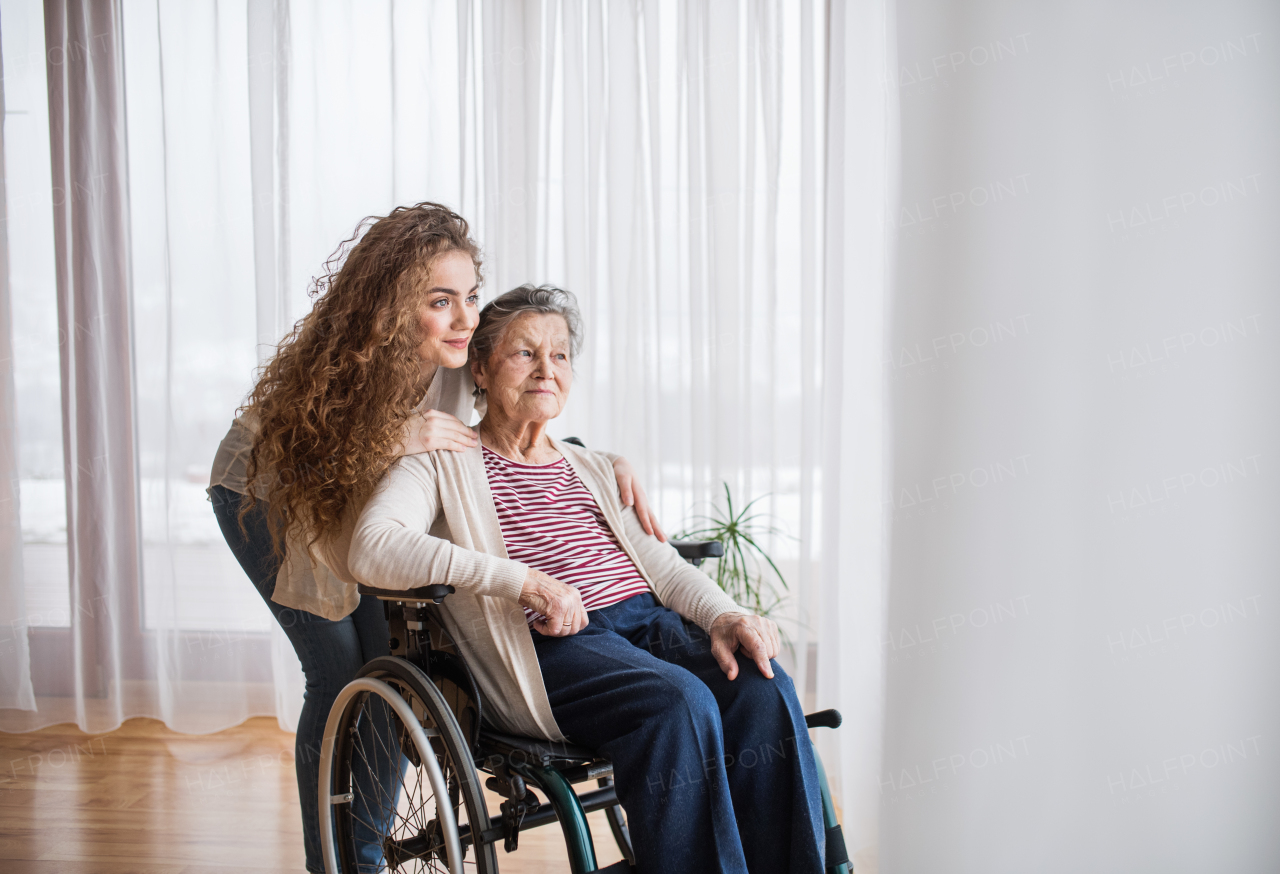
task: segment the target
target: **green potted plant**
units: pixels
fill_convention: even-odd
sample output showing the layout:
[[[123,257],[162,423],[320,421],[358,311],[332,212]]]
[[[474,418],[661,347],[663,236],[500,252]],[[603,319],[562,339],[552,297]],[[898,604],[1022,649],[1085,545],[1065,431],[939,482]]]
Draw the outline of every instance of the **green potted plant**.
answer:
[[[779,592],[789,592],[789,586],[775,563],[758,541],[768,535],[786,535],[766,520],[763,514],[752,509],[767,495],[759,497],[742,506],[736,506],[728,484],[724,483],[724,506],[713,503],[710,514],[693,517],[676,539],[686,540],[719,540],[724,546],[724,556],[708,560],[715,564],[704,569],[726,593],[739,604],[760,615],[778,619],[773,615],[788,596]]]

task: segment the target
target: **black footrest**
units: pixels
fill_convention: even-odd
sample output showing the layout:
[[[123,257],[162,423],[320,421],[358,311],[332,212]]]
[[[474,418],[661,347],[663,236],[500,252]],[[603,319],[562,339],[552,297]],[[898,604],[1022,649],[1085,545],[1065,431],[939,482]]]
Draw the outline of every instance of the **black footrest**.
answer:
[[[837,709],[828,709],[805,715],[805,720],[808,728],[829,728],[834,729],[839,727],[842,723],[842,716]]]

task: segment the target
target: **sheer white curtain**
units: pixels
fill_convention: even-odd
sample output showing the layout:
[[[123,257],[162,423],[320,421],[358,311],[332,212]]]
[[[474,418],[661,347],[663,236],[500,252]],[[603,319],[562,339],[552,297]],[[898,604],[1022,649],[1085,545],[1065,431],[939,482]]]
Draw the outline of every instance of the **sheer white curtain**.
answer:
[[[849,722],[841,732],[818,738],[846,813],[846,833],[860,866],[873,865],[877,831],[885,549],[885,325],[896,134],[890,23],[884,2],[831,5],[811,4],[494,2],[473,7],[480,63],[479,135],[483,145],[482,225],[498,290],[529,279],[557,282],[579,294],[589,330],[571,405],[559,428],[629,456],[639,467],[669,524],[704,508],[726,482],[741,500],[759,497],[789,535],[770,542],[795,587],[787,628],[804,659],[785,659],[812,707],[842,706]]]
[[[804,338],[814,339],[822,307],[812,268],[820,216],[821,37],[810,6],[644,3],[631,6],[569,3],[482,4],[474,9],[480,48],[479,131],[484,147],[481,220],[494,292],[527,281],[556,282],[579,295],[588,331],[571,404],[557,429],[627,455],[639,466],[671,527],[728,483],[739,497],[771,495],[770,511],[786,517],[796,535],[801,504],[813,501],[801,472],[801,442],[816,426],[819,411]],[[793,569],[813,544],[782,539],[776,545]]]
[[[896,149],[896,90],[891,84],[891,20],[884,2],[846,4],[566,3],[480,3],[471,9],[480,77],[475,93],[483,166],[480,216],[496,290],[529,280],[559,282],[580,296],[588,329],[572,401],[559,428],[626,455],[636,463],[669,525],[704,511],[726,482],[741,501],[757,498],[787,534],[769,543],[791,580],[793,596],[783,621],[796,647],[784,660],[812,708],[838,706],[846,713],[846,728],[818,739],[845,814],[846,835],[860,868],[874,865],[878,826],[883,616],[887,561],[883,475],[886,461],[885,326]]]
[[[224,544],[204,495],[212,454],[252,380],[254,367],[307,306],[308,280],[362,216],[426,198],[457,203],[461,193],[457,26],[452,3],[324,4],[182,2],[48,3],[4,0],[5,90],[19,101],[6,118],[8,242],[18,253],[10,268],[17,405],[16,421],[23,544],[6,541],[7,574],[0,606],[12,635],[2,650],[5,703],[27,708],[0,710],[0,729],[21,730],[68,720],[101,732],[132,716],[153,716],[184,732],[214,731],[257,714],[272,714],[291,727],[302,700],[297,660]],[[70,126],[50,182],[50,133],[61,117]],[[82,265],[56,283],[54,265],[81,252]],[[43,111],[49,95],[70,94],[62,117]],[[82,317],[71,307],[97,305],[107,292],[118,296]],[[104,199],[105,186],[124,186],[128,198]],[[58,208],[69,216],[58,234],[50,218]],[[28,640],[34,656],[29,673],[22,658]],[[64,467],[60,428],[71,442]],[[58,288],[71,304],[58,316]],[[115,440],[107,449],[75,441]],[[109,159],[122,162],[116,169],[89,165]],[[58,380],[59,357],[73,378]],[[56,410],[60,381],[66,408]],[[56,29],[64,18],[81,29]]]
[[[891,370],[895,425],[893,568],[889,618],[882,869],[907,872],[1279,870],[1280,841],[1270,819],[1280,783],[1278,678],[1276,449],[1280,436],[1276,182],[1280,168],[1280,8],[1273,2],[1025,4],[900,0],[898,25],[903,161]]]
[[[6,382],[12,379],[13,401],[3,409],[6,438],[13,440],[16,451],[3,457],[7,496],[0,601],[3,607],[0,654],[4,706],[29,711],[35,707],[29,657],[71,623],[68,589],[67,525],[60,397],[60,336],[53,231],[53,209],[43,16],[39,3],[0,1],[0,35],[3,39],[3,67],[5,191],[5,342],[11,351],[1,364]]]
[[[0,476],[3,480],[0,493],[0,579],[20,582],[23,578],[22,532],[19,512],[21,485],[17,426],[17,394],[14,370],[14,309],[11,304],[9,240],[0,236]],[[26,601],[24,587],[17,585],[0,585],[0,621],[4,630],[1,643],[5,654],[0,659],[0,708],[34,709],[34,692],[31,684],[29,641],[25,631]],[[1,55],[16,50],[19,40],[5,41]],[[4,133],[0,130],[0,174],[3,174]],[[0,202],[0,217],[7,228],[8,220],[6,204]],[[0,110],[5,107],[4,93],[0,91]]]
[[[104,137],[116,145],[127,210],[54,231],[39,198],[14,204],[52,249],[111,231],[127,277],[112,284],[118,329],[61,346],[60,359],[73,362],[85,343],[116,350],[125,371],[97,374],[93,392],[65,384],[66,410],[52,420],[71,435],[76,416],[103,416],[120,429],[121,448],[104,459],[71,441],[66,465],[39,450],[40,409],[22,402],[42,371],[36,348],[16,349],[22,493],[69,497],[22,504],[23,558],[34,556],[49,574],[14,573],[8,596],[75,605],[61,625],[13,600],[0,607],[28,620],[36,711],[0,710],[0,728],[13,730],[70,720],[97,732],[132,716],[153,716],[184,732],[212,731],[261,713],[291,724],[301,699],[297,661],[224,545],[203,494],[211,456],[264,355],[307,306],[307,281],[361,217],[429,198],[451,204],[472,220],[485,251],[488,295],[526,281],[559,283],[580,296],[588,330],[572,403],[557,431],[627,455],[637,465],[670,531],[706,510],[727,482],[739,503],[755,498],[784,533],[767,543],[792,585],[782,618],[795,647],[783,658],[811,708],[840,706],[849,725],[819,738],[859,860],[873,859],[877,827],[881,617],[883,613],[884,326],[895,127],[890,26],[884,3],[586,2],[340,2],[123,0],[104,4],[0,0],[7,50],[10,20],[25,21],[28,36],[64,12],[108,16],[65,42],[88,66],[65,68],[39,47],[22,83],[44,97],[46,71],[111,104],[107,115],[66,116],[87,157],[101,159]],[[114,538],[112,586],[95,604],[69,598],[104,575],[66,562],[68,535],[73,553],[95,537]],[[32,174],[48,164],[48,122],[14,115],[5,128],[25,137],[19,164]],[[85,294],[92,282],[14,269],[33,301]],[[93,482],[59,477],[94,458],[108,470],[113,489],[87,506]],[[110,44],[120,76],[104,80],[94,42]],[[90,634],[112,643],[110,662],[84,653]],[[71,212],[118,207],[100,200],[70,203]],[[4,668],[21,682],[23,664],[7,655]]]

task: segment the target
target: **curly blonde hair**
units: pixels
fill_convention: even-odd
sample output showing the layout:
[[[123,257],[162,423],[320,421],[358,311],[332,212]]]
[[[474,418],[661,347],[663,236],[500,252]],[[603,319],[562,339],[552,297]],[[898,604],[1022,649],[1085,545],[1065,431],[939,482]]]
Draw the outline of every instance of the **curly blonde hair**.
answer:
[[[277,556],[283,556],[285,538],[298,537],[311,544],[338,533],[345,513],[367,497],[398,454],[408,418],[425,393],[417,349],[421,341],[419,311],[431,262],[447,252],[462,251],[471,257],[479,277],[482,259],[465,220],[445,206],[425,201],[364,219],[326,262],[324,274],[312,282],[313,307],[282,340],[240,412],[256,418],[257,434],[248,464],[248,499],[242,506],[240,520],[260,501],[267,503]]]

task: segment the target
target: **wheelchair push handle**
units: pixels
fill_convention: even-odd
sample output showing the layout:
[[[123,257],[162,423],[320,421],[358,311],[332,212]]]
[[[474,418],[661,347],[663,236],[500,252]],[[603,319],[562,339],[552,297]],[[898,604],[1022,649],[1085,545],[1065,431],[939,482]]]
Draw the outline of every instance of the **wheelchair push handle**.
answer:
[[[828,709],[808,714],[804,717],[808,728],[827,728],[834,729],[839,727],[842,723],[842,716],[838,710],[834,709]]]
[[[669,541],[681,557],[687,561],[699,561],[709,558],[717,558],[724,556],[724,547],[721,541],[674,540]]]

